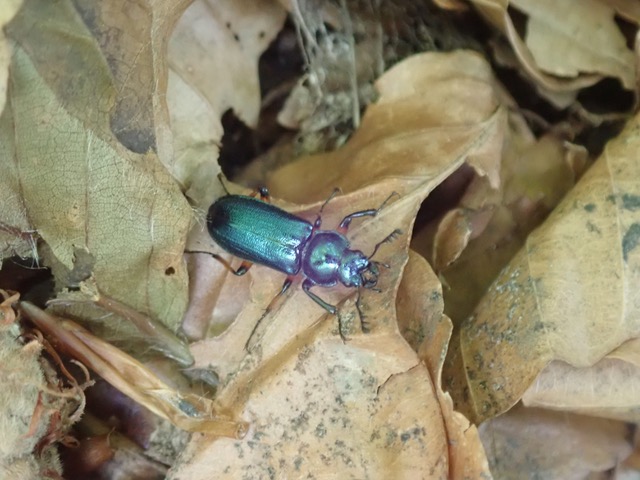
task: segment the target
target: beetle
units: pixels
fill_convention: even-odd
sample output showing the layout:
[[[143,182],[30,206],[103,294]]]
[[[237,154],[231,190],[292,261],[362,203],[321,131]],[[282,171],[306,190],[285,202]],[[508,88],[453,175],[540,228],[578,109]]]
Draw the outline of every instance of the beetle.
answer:
[[[277,298],[286,292],[297,276],[303,276],[302,288],[309,297],[328,312],[335,315],[337,311],[336,307],[330,304],[311,291],[313,286],[332,287],[339,283],[351,288],[375,289],[379,274],[379,267],[389,265],[371,260],[381,245],[394,239],[401,231],[397,228],[376,245],[370,255],[365,255],[362,251],[351,249],[349,241],[345,235],[353,219],[368,216],[375,216],[397,192],[392,193],[378,208],[357,211],[345,216],[336,230],[322,230],[322,211],[339,190],[335,190],[322,206],[313,224],[270,203],[270,194],[264,186],[248,196],[228,194],[219,198],[209,207],[207,217],[207,229],[213,240],[227,252],[244,260],[238,268],[234,269],[227,260],[212,252],[187,250],[186,253],[199,253],[211,255],[235,275],[244,275],[254,263],[264,265],[287,275],[280,292],[276,295],[251,333],[249,341],[262,319],[270,310]],[[368,331],[360,308],[359,297],[356,303],[363,332]]]

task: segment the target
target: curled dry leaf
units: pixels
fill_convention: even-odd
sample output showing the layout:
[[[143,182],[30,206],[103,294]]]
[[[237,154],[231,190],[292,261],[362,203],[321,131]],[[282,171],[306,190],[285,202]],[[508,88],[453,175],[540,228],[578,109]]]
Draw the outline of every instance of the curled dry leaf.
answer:
[[[507,37],[523,69],[537,84],[540,90],[550,92],[547,98],[563,108],[572,102],[578,90],[593,85],[606,76],[618,78],[626,89],[633,89],[635,84],[634,53],[627,47],[624,37],[614,19],[615,9],[598,0],[582,1],[579,9],[569,2],[536,1],[520,0],[471,0],[477,10]],[[523,41],[508,10],[513,7],[528,15],[527,36]],[[558,97],[557,93],[572,93]]]
[[[495,478],[556,478],[581,480],[587,478],[592,478],[590,474],[607,472],[617,465],[628,456],[632,449],[629,439],[629,430],[626,423],[578,415],[547,411],[541,409],[517,407],[505,414],[484,423],[479,428],[481,437],[486,449],[492,473]]]
[[[336,331],[337,322],[294,286],[276,309],[264,318],[246,352],[244,346],[256,322],[285,278],[261,266],[252,268],[249,295],[234,323],[221,335],[193,344],[196,366],[212,366],[224,381],[217,400],[252,424],[246,440],[239,442],[195,436],[184,455],[184,463],[174,468],[173,477],[208,478],[215,473],[224,477],[226,471],[256,477],[272,469],[297,476],[338,471],[358,477],[366,475],[384,478],[401,473],[419,477],[427,472],[482,471],[482,454],[472,429],[464,437],[464,419],[451,413],[451,407],[437,395],[431,375],[396,329],[395,294],[407,256],[404,249],[420,202],[436,185],[467,161],[479,171],[497,181],[505,114],[497,102],[488,65],[477,55],[467,52],[419,55],[395,66],[379,80],[380,100],[366,112],[360,129],[345,147],[333,153],[309,157],[276,172],[268,183],[273,194],[298,202],[318,202],[310,207],[287,208],[313,220],[322,202],[336,186],[344,192],[332,200],[323,212],[323,228],[334,228],[347,213],[378,206],[394,191],[398,193],[375,218],[354,221],[348,235],[353,247],[370,253],[374,245],[397,227],[404,232],[396,241],[382,246],[375,258],[391,266],[381,272],[378,285],[382,292],[366,291],[362,296],[362,309],[372,330],[368,335],[360,333],[353,292],[342,288],[315,289],[322,298],[339,306],[339,317],[349,340],[344,344]],[[449,429],[471,446],[468,456],[458,451],[451,453],[443,435]],[[431,357],[441,356],[449,334],[439,333]]]
[[[6,29],[13,51],[9,80],[8,101],[0,119],[0,161],[3,174],[0,180],[4,198],[12,199],[0,210],[0,224],[9,226],[16,236],[35,232],[49,246],[48,265],[59,263],[72,271],[76,249],[84,250],[95,259],[94,277],[102,291],[175,329],[183,314],[187,303],[187,277],[182,256],[183,244],[191,219],[191,210],[175,182],[163,165],[165,143],[156,132],[166,129],[167,115],[156,97],[164,91],[161,60],[165,38],[173,16],[179,13],[179,1],[153,4],[165,15],[160,15],[136,2],[95,2],[78,10],[70,1],[54,2],[34,0],[26,3]],[[102,323],[121,341],[136,336],[135,328],[112,317]],[[105,312],[75,307],[73,313],[82,318],[102,318]],[[128,35],[140,35],[145,40],[128,41]],[[168,23],[157,24],[159,15]],[[3,250],[2,256],[13,254]]]
[[[595,0],[582,1],[578,9],[569,2],[556,2],[549,0],[538,1],[526,0],[511,0],[510,5],[528,15],[525,42],[540,69],[561,78],[576,78],[586,73],[590,74],[594,73],[619,79],[626,90],[633,90],[635,86],[635,60],[633,51],[629,49],[624,35],[615,21],[616,10],[605,1]]]
[[[258,60],[282,27],[287,13],[275,0],[196,0],[187,9],[176,24],[169,43],[168,56],[170,69],[167,99],[171,116],[171,129],[175,154],[171,162],[170,169],[182,184],[188,196],[200,207],[206,208],[223,191],[216,176],[220,172],[217,160],[222,134],[221,116],[229,109],[250,128],[256,125],[261,105]]]
[[[561,361],[553,361],[540,372],[535,381],[524,394],[522,399],[523,405],[567,411],[588,415],[634,422],[640,421],[640,414],[637,408],[637,389],[640,384],[640,339],[633,338],[622,344],[591,367],[575,367]]]
[[[22,302],[20,308],[35,324],[56,342],[63,351],[81,361],[116,388],[157,415],[171,422],[178,427],[188,431],[207,433],[241,438],[246,433],[246,425],[242,422],[237,422],[224,413],[219,413],[219,408],[211,400],[189,393],[182,393],[172,388],[161,380],[151,371],[132,357],[95,336],[79,325],[69,320],[61,319],[41,310],[28,302]]]
[[[637,134],[640,121],[636,116],[619,136],[607,145],[603,154],[539,229],[529,236],[525,245],[501,273],[482,300],[473,315],[462,325],[460,344],[445,377],[455,391],[456,404],[473,419],[490,418],[505,411],[517,402],[542,370],[554,359],[579,368],[591,367],[625,342],[638,336],[640,329],[638,310],[638,290],[640,219],[637,155],[640,144]],[[626,382],[619,386],[637,392],[636,383]],[[459,382],[461,372],[465,373],[468,384]]]
[[[539,225],[572,186],[584,168],[570,166],[575,157],[586,159],[586,150],[564,141],[561,136],[550,134],[536,140],[518,113],[510,113],[505,138],[500,174],[501,188],[493,189],[487,180],[481,177],[472,178],[456,208],[449,211],[439,220],[430,224],[414,235],[411,246],[428,258],[445,284],[445,311],[457,326],[470,315],[480,299],[500,271],[517,252],[530,232]]]

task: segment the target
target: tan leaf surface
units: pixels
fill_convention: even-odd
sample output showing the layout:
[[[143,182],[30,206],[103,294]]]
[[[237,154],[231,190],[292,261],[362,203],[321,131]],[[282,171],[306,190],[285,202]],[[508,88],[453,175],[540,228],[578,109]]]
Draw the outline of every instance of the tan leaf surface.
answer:
[[[340,307],[339,316],[349,340],[344,344],[336,332],[337,323],[295,286],[259,326],[246,354],[244,346],[256,321],[283,281],[283,276],[261,267],[252,267],[249,297],[240,301],[243,308],[235,321],[222,335],[193,344],[196,365],[213,367],[225,383],[218,400],[252,425],[244,442],[194,438],[173,478],[209,478],[213,471],[223,478],[226,471],[258,477],[271,470],[295,476],[336,472],[357,477],[386,478],[392,475],[424,476],[430,470],[435,477],[454,471],[483,472],[483,456],[473,430],[455,413],[418,357],[399,334],[396,325],[395,294],[406,259],[404,251],[418,205],[433,188],[466,160],[491,177],[499,164],[505,115],[495,99],[491,76],[486,64],[475,54],[460,52],[449,54],[427,54],[413,57],[391,69],[379,82],[380,101],[368,110],[358,131],[345,147],[333,153],[306,158],[273,174],[269,186],[274,194],[299,202],[319,201],[300,213],[313,220],[321,203],[337,185],[344,191],[329,203],[323,214],[323,227],[332,228],[349,212],[379,206],[392,190],[399,194],[374,218],[355,221],[348,234],[353,246],[366,252],[397,227],[404,232],[394,243],[382,246],[375,258],[391,265],[389,270],[383,268],[378,285],[382,292],[366,291],[362,296],[362,309],[373,331],[369,334],[360,333],[353,292],[343,288],[315,289],[322,298]],[[432,326],[437,335],[430,358],[441,358],[449,335],[446,325],[444,333]],[[447,428],[469,448],[468,452],[451,449],[445,441]],[[424,307],[418,307],[419,316],[425,316]],[[441,314],[430,317],[440,322]]]
[[[194,432],[205,432],[217,435],[241,438],[246,432],[246,424],[235,421],[224,412],[220,412],[215,403],[209,399],[187,392],[181,392],[164,382],[155,373],[132,357],[94,335],[79,325],[69,320],[51,315],[28,302],[22,302],[20,308],[48,337],[55,340],[60,350],[78,360],[116,388],[139,404],[184,430]]]
[[[449,478],[455,479],[464,478],[491,478],[486,457],[476,428],[461,414],[455,410],[450,395],[442,390],[441,378],[443,365],[452,331],[452,323],[443,313],[442,287],[440,281],[424,258],[409,250],[409,261],[404,271],[396,300],[399,327],[402,334],[426,365],[438,400],[445,425],[448,447]]]
[[[572,414],[553,412],[535,408],[527,409],[519,406],[503,415],[483,423],[479,429],[493,475],[497,478],[550,478],[566,480],[592,478],[589,474],[602,472],[603,474],[617,465],[631,452],[631,445],[628,438],[628,427],[625,423]]]
[[[611,418],[636,423],[640,422],[640,414],[637,407],[640,388],[640,339],[635,338],[625,342],[591,367],[574,367],[564,362],[553,361],[541,371],[535,381],[524,394],[522,400],[524,405],[566,411],[599,417]]]
[[[77,249],[86,250],[95,260],[93,274],[101,290],[140,311],[159,319],[175,329],[187,303],[187,280],[182,255],[182,244],[190,223],[191,211],[182,194],[154,151],[156,122],[166,121],[156,108],[150,85],[163,80],[155,75],[153,58],[163,49],[145,44],[132,66],[123,60],[111,60],[111,51],[120,49],[121,37],[106,35],[109,23],[93,22],[94,31],[88,30],[80,15],[104,15],[114,22],[123,15],[137,26],[120,32],[140,36],[152,29],[152,12],[141,12],[133,1],[120,13],[110,13],[120,2],[101,2],[92,6],[100,11],[76,10],[71,3],[32,0],[26,3],[6,31],[14,43],[7,105],[0,118],[0,158],[3,163],[2,190],[15,201],[1,212],[0,222],[20,232],[34,228],[50,249],[49,262],[72,270]],[[128,339],[135,334],[132,327],[111,320],[104,323],[118,339]],[[76,308],[76,314],[84,318],[102,317],[105,312]],[[172,7],[157,5],[168,17]],[[162,28],[156,26],[155,34],[162,36]],[[128,42],[128,49],[140,43]],[[125,58],[133,52],[120,52]]]
[[[637,337],[640,332],[638,275],[640,218],[637,158],[640,144],[637,134],[639,119],[635,117],[620,136],[610,142],[599,159],[541,226],[529,236],[525,246],[503,271],[483,298],[475,313],[462,327],[459,353],[454,351],[452,363],[461,362],[451,370],[450,378],[465,372],[469,387],[469,391],[459,390],[455,397],[461,408],[474,418],[489,418],[506,410],[518,401],[540,372],[554,359],[581,368],[592,366],[627,340]]]

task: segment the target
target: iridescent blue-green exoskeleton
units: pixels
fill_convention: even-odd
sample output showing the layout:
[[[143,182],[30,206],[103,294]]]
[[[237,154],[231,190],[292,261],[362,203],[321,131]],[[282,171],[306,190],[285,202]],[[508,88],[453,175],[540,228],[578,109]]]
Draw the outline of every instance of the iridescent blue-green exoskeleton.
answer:
[[[244,260],[239,269],[233,269],[228,262],[212,252],[192,251],[187,253],[206,253],[217,259],[236,275],[244,275],[254,262],[287,274],[287,278],[275,299],[286,292],[296,276],[303,275],[302,288],[308,296],[330,313],[336,314],[336,307],[326,302],[310,290],[314,286],[330,287],[340,283],[347,287],[372,289],[376,286],[380,267],[388,265],[371,260],[381,245],[402,232],[395,230],[375,246],[373,252],[368,256],[358,250],[352,250],[345,235],[353,219],[366,216],[375,216],[395,193],[390,196],[379,208],[359,211],[346,215],[336,230],[321,230],[321,215],[324,208],[337,191],[325,202],[313,224],[287,212],[269,203],[269,195],[266,187],[257,191],[261,197],[238,195],[227,195],[218,199],[210,206],[207,217],[207,226],[210,235],[224,250]],[[356,302],[363,331],[367,331],[358,301]],[[266,310],[271,308],[273,301]]]

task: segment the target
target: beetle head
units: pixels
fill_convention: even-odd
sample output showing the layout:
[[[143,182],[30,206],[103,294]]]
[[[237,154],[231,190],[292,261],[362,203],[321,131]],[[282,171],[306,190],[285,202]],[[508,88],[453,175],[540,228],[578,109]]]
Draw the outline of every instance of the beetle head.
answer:
[[[371,262],[362,252],[355,250],[347,250],[341,259],[341,260],[338,270],[338,278],[341,283],[348,287],[358,287],[363,286],[370,281],[365,276],[365,272],[370,271]],[[377,272],[375,276],[377,279]]]

